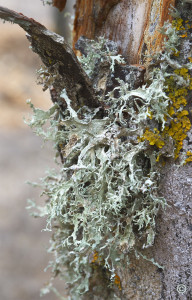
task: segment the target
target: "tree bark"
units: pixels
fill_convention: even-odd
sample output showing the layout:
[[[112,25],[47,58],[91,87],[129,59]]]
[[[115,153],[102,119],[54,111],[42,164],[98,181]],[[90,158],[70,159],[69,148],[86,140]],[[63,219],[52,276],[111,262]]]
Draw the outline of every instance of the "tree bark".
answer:
[[[190,213],[192,205],[191,200],[192,188],[191,165],[188,165],[182,168],[179,168],[171,162],[163,168],[161,174],[162,178],[160,186],[161,193],[167,201],[168,205],[168,209],[160,211],[157,221],[157,234],[153,247],[142,252],[147,258],[152,258],[162,266],[164,266],[164,270],[154,266],[151,262],[141,259],[136,259],[133,255],[128,269],[125,269],[123,265],[118,271],[118,274],[121,274],[122,294],[122,299],[132,299],[136,300],[145,299],[167,299],[191,299],[191,288],[192,284],[191,269],[191,231],[192,229]],[[181,287],[187,290],[183,293],[179,293],[178,290]]]

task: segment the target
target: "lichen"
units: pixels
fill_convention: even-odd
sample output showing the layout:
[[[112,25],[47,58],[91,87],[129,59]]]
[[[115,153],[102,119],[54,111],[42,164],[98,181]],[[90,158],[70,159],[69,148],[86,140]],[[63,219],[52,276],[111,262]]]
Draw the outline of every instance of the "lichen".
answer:
[[[53,1],[51,0],[41,0],[43,3],[43,5],[48,4],[48,5],[52,5],[53,3]]]
[[[70,104],[70,100],[64,90],[61,96],[65,99],[68,108],[64,119],[61,115],[60,120],[54,120],[57,113],[57,109],[41,114],[33,107],[35,115],[30,123],[32,127],[38,128],[37,133],[45,135],[40,127],[44,122],[46,118],[52,118],[51,124],[63,129],[48,134],[46,138],[55,139],[56,144],[63,145],[64,164],[59,174],[51,174],[43,180],[44,188],[44,193],[48,198],[45,208],[41,210],[47,218],[47,230],[54,230],[54,237],[50,251],[54,252],[57,258],[53,268],[62,276],[68,275],[68,281],[71,285],[72,299],[89,289],[89,279],[92,273],[90,265],[98,259],[98,253],[103,259],[104,266],[110,273],[111,281],[114,282],[115,271],[124,258],[125,264],[129,264],[129,253],[136,247],[138,231],[144,248],[153,244],[155,227],[155,219],[160,206],[164,207],[166,201],[157,195],[157,189],[158,175],[153,166],[153,153],[148,152],[144,143],[139,143],[133,133],[141,130],[142,117],[138,123],[138,113],[133,111],[133,107],[128,107],[131,97],[124,88],[118,100],[110,96],[109,100],[111,105],[108,110],[107,116],[103,119],[95,118],[96,110],[89,110],[85,107],[78,112],[74,111]],[[127,127],[128,121],[125,112],[132,115],[133,126]],[[66,152],[66,148],[73,135],[77,137],[71,145],[71,151]],[[121,251],[123,242],[128,250]],[[40,117],[45,118],[43,123],[39,122]],[[93,252],[92,263],[88,259]],[[82,119],[82,112],[85,117]],[[66,266],[69,267],[66,273]],[[81,114],[81,119],[77,116]]]
[[[164,116],[164,123],[158,122],[158,129],[154,127],[154,120],[151,116],[155,115],[152,108],[150,107],[150,114],[149,118],[153,121],[151,123],[152,129],[146,128],[144,134],[140,137],[140,141],[148,141],[150,145],[154,145],[160,149],[157,158],[158,162],[161,155],[160,153],[164,153],[167,144],[171,138],[174,144],[174,158],[177,159],[183,148],[183,141],[187,138],[187,133],[191,127],[191,123],[189,117],[189,113],[185,108],[188,102],[187,99],[189,94],[192,89],[192,78],[190,72],[192,65],[187,62],[192,62],[190,57],[187,57],[188,61],[183,62],[182,60],[184,55],[180,45],[182,44],[181,39],[191,36],[190,30],[192,27],[192,23],[188,20],[184,21],[182,18],[178,17],[172,21],[172,24],[166,23],[161,31],[168,37],[164,44],[165,52],[159,55],[158,60],[160,67],[157,72],[163,74],[164,79],[163,90],[167,96],[169,104],[167,107],[167,111]]]
[[[65,112],[60,113],[60,108],[56,105],[47,112],[43,112],[31,106],[34,112],[34,116],[28,124],[46,139],[52,139],[63,157],[63,165],[60,165],[60,172],[56,171],[49,174],[42,180],[41,185],[44,189],[43,194],[48,197],[44,208],[38,208],[40,216],[47,216],[47,230],[53,231],[53,237],[49,251],[54,253],[56,259],[52,263],[53,272],[66,279],[70,288],[71,299],[80,299],[82,294],[89,290],[89,281],[92,275],[94,266],[101,264],[110,275],[111,284],[116,285],[121,291],[121,280],[116,271],[123,262],[125,268],[129,263],[130,253],[135,253],[139,257],[147,259],[159,267],[158,263],[142,254],[142,249],[154,245],[156,218],[160,207],[164,208],[166,204],[165,199],[159,196],[158,188],[159,174],[159,166],[161,157],[165,156],[178,158],[183,142],[191,126],[186,107],[188,93],[191,89],[192,81],[190,73],[192,66],[190,59],[184,64],[179,59],[182,51],[178,47],[180,40],[186,38],[184,31],[188,32],[189,22],[185,23],[179,18],[171,24],[166,23],[163,30],[167,38],[164,47],[164,51],[156,56],[153,61],[157,64],[149,72],[146,84],[135,90],[130,90],[130,86],[122,80],[118,79],[119,86],[99,100],[104,103],[105,115],[102,120],[97,117],[98,109],[83,107],[76,111],[71,107],[70,99],[64,89],[61,95],[65,100],[67,107]],[[102,39],[91,46],[101,50],[100,57],[98,51],[80,59],[87,73],[91,78],[95,67],[95,61],[104,60],[111,63],[112,73],[114,66],[114,61],[122,63],[121,57],[114,54],[112,60],[110,54]],[[187,153],[187,157],[185,162],[192,161],[192,153]],[[47,131],[41,126],[49,123]],[[118,90],[118,99],[115,95]]]
[[[98,37],[97,41],[90,40],[87,44],[87,54],[79,57],[78,58],[87,74],[90,78],[93,76],[98,66],[98,63],[107,62],[110,64],[110,68],[113,73],[114,71],[114,67],[116,62],[120,63],[125,64],[125,61],[123,57],[119,54],[118,53],[118,49],[115,43],[111,41],[107,40],[103,37]]]
[[[189,162],[192,162],[192,152],[191,151],[187,151],[186,156],[187,154],[187,157],[184,163],[185,164]]]
[[[116,285],[120,291],[121,290],[122,290],[120,277],[115,273],[114,281],[114,285]]]

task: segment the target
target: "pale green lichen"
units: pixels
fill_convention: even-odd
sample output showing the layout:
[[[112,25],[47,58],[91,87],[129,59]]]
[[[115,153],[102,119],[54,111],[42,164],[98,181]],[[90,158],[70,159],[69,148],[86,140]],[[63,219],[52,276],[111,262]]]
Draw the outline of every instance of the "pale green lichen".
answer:
[[[54,267],[60,272],[61,276],[68,275],[69,283],[73,284],[71,291],[75,290],[75,294],[86,292],[89,288],[89,278],[91,274],[90,255],[96,250],[104,260],[104,265],[111,273],[112,279],[122,259],[129,264],[129,256],[126,254],[134,249],[137,237],[133,227],[138,228],[140,239],[143,239],[143,247],[153,245],[155,226],[155,218],[160,207],[165,205],[164,199],[158,196],[157,189],[158,175],[153,166],[153,153],[148,152],[144,143],[139,143],[135,135],[142,126],[143,119],[137,119],[138,113],[134,112],[132,107],[129,108],[129,103],[133,93],[121,93],[118,100],[110,96],[111,105],[107,116],[103,119],[95,119],[95,111],[86,111],[84,119],[80,119],[77,112],[72,109],[69,98],[64,90],[61,96],[66,100],[68,110],[65,118],[59,121],[59,125],[64,129],[58,135],[63,137],[63,144],[70,141],[75,134],[76,138],[68,155],[64,157],[65,161],[60,173],[46,177],[44,182],[45,188],[44,194],[49,197],[44,212],[47,217],[47,229],[51,231],[55,224],[58,228],[55,232],[51,249],[56,255],[56,262]],[[128,121],[123,115],[125,111],[132,115],[130,123],[133,122],[133,127],[127,128]],[[39,109],[35,113],[36,119],[32,118],[31,126],[39,125]],[[52,111],[45,114],[41,113],[43,118],[53,116]],[[127,251],[121,251],[124,240],[127,246]],[[66,153],[67,144],[63,149],[63,153]]]
[[[92,275],[93,265],[100,259],[110,275],[111,281],[121,289],[121,281],[116,271],[123,261],[124,265],[129,264],[129,253],[133,252],[137,256],[148,260],[159,267],[158,263],[142,254],[142,248],[152,246],[155,238],[155,221],[160,207],[164,208],[166,204],[165,199],[159,196],[158,189],[159,174],[158,169],[158,162],[160,155],[173,156],[177,145],[173,135],[169,134],[165,137],[163,133],[167,130],[171,130],[172,115],[176,113],[177,108],[169,94],[169,81],[174,72],[175,78],[180,79],[176,89],[185,82],[188,88],[188,83],[191,79],[186,77],[188,73],[184,68],[191,69],[192,65],[189,61],[184,65],[177,61],[178,53],[177,45],[179,40],[176,27],[166,23],[163,30],[169,39],[165,42],[165,52],[157,55],[158,65],[150,72],[149,81],[144,85],[136,90],[131,90],[128,84],[120,79],[118,88],[119,95],[116,99],[114,91],[109,93],[105,98],[107,106],[104,119],[96,119],[98,109],[81,108],[76,112],[71,106],[69,97],[64,89],[61,95],[65,100],[68,108],[64,113],[60,114],[60,108],[56,105],[47,112],[43,112],[31,106],[35,114],[29,124],[40,135],[55,142],[55,147],[60,149],[64,162],[59,172],[51,173],[43,179],[41,185],[45,187],[43,194],[47,196],[47,201],[44,207],[40,209],[40,215],[47,218],[47,230],[53,230],[53,237],[49,251],[54,253],[55,260],[52,264],[53,271],[58,274],[68,282],[72,299],[80,299],[82,294],[89,290],[89,280]],[[112,63],[111,68],[113,72],[115,57],[111,60],[109,51],[102,51],[99,59],[97,51],[81,59],[83,66],[90,77],[96,64],[91,60],[95,54],[97,60],[102,59]],[[183,101],[178,112],[177,118],[186,118]],[[104,49],[104,40],[95,44],[96,48]],[[41,128],[48,122],[49,126],[47,130]],[[192,155],[188,153],[188,161]]]
[[[105,38],[104,37],[100,37],[99,36],[98,41],[90,41],[87,45],[88,49],[86,50],[88,51],[87,55],[84,55],[78,58],[81,63],[88,76],[91,77],[94,73],[96,67],[98,67],[98,63],[107,62],[110,64],[110,69],[113,73],[114,71],[114,67],[116,62],[124,64],[126,63],[124,59],[121,55],[117,53],[117,48],[114,48],[113,45],[108,44]],[[107,41],[112,44],[114,42],[112,42]]]

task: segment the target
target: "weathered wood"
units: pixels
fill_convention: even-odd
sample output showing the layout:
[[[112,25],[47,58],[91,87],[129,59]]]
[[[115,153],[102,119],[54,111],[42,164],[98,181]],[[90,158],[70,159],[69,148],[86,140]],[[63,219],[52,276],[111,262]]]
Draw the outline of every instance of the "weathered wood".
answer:
[[[100,105],[96,97],[95,92],[89,79],[79,63],[74,53],[68,44],[64,40],[64,38],[48,30],[42,25],[33,19],[27,17],[20,13],[17,13],[4,7],[0,6],[0,18],[17,24],[27,32],[27,37],[31,44],[33,51],[37,53],[46,67],[48,68],[49,74],[53,76],[51,89],[52,91],[52,100],[59,103],[59,105],[65,107],[65,101],[60,97],[61,91],[65,88],[74,108],[77,109],[84,105],[91,107],[97,107]]]
[[[86,0],[77,0],[75,8],[76,8],[76,14],[74,22],[74,46],[80,36],[85,35],[87,38],[94,39],[97,34],[99,34],[100,31],[102,27],[106,20],[108,14],[112,7],[118,3],[123,0],[90,0],[88,4]]]
[[[175,0],[116,0],[112,1],[100,0],[91,0],[88,5],[86,0],[82,1],[78,0],[76,4],[76,14],[74,26],[74,44],[82,34],[87,37],[93,39],[98,36],[103,36],[117,42],[122,54],[127,58],[130,64],[136,64],[144,62],[143,55],[148,55],[156,52],[160,50],[162,46],[162,35],[159,31],[165,21],[170,18],[169,12],[170,6],[175,4]]]

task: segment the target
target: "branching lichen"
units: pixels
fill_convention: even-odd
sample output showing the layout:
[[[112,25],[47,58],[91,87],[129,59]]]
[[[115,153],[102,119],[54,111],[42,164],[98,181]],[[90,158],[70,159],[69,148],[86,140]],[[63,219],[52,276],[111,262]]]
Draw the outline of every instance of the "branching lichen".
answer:
[[[80,38],[76,45],[76,48],[81,50],[84,54],[83,56],[79,57],[79,59],[83,67],[87,74],[90,78],[94,77],[94,73],[99,71],[98,70],[98,65],[104,62],[109,63],[111,72],[114,72],[114,67],[116,62],[120,63],[125,64],[125,61],[123,57],[119,54],[118,53],[118,48],[115,42],[107,40],[103,37],[99,37],[97,42],[93,40],[89,40],[85,38]],[[85,41],[86,41],[86,45],[85,46]],[[83,51],[82,47],[84,47]]]
[[[48,196],[45,213],[47,217],[47,229],[51,231],[54,226],[58,227],[54,234],[54,239],[51,249],[56,255],[56,263],[54,267],[62,276],[68,272],[70,282],[77,293],[87,292],[89,285],[89,278],[91,274],[91,266],[89,258],[92,253],[99,253],[103,258],[105,267],[110,271],[112,281],[116,269],[123,258],[128,263],[128,253],[133,250],[137,243],[136,239],[140,239],[144,247],[153,245],[155,226],[155,218],[160,206],[166,205],[164,199],[158,196],[157,185],[158,175],[153,166],[154,157],[143,143],[138,143],[136,133],[140,131],[143,120],[138,121],[138,113],[128,106],[132,96],[131,91],[129,97],[125,96],[125,91],[121,92],[118,100],[110,96],[111,105],[105,118],[101,119],[95,119],[96,110],[91,111],[85,108],[77,112],[72,109],[69,98],[64,90],[61,96],[66,100],[68,110],[65,117],[60,118],[59,125],[63,129],[55,134],[56,144],[63,144],[62,152],[65,161],[60,174],[48,176],[44,181],[45,189],[44,193]],[[39,126],[39,110],[35,110],[35,116],[29,125],[33,126]],[[50,119],[51,111],[46,114],[42,113],[42,117]],[[65,150],[71,142],[70,152]],[[127,120],[127,113],[131,116],[131,120]],[[132,126],[128,127],[130,122],[134,122]],[[84,118],[78,118],[83,113]],[[64,270],[68,265],[68,271]],[[55,120],[52,125],[55,127]],[[70,141],[75,137],[74,142]]]
[[[142,253],[142,249],[153,245],[155,234],[155,221],[160,207],[165,207],[166,201],[158,194],[158,165],[161,156],[172,156],[177,158],[182,148],[183,141],[186,137],[191,125],[188,116],[188,112],[185,108],[187,104],[187,96],[191,88],[192,79],[189,71],[192,67],[190,59],[186,62],[178,59],[182,51],[178,47],[181,39],[185,39],[188,34],[189,22],[185,22],[186,27],[179,18],[171,24],[166,23],[163,29],[167,37],[165,44],[164,51],[155,58],[156,67],[149,72],[146,84],[135,90],[130,90],[130,85],[118,78],[119,86],[99,101],[104,102],[105,114],[102,119],[97,117],[98,108],[81,107],[77,112],[72,108],[70,100],[65,89],[60,96],[65,99],[67,107],[65,112],[60,113],[60,108],[56,105],[47,112],[43,112],[33,107],[34,116],[28,124],[39,134],[54,141],[63,158],[63,164],[60,171],[51,174],[42,180],[47,201],[40,214],[47,217],[47,230],[53,230],[54,234],[49,252],[55,253],[55,260],[52,264],[54,272],[67,280],[70,288],[71,299],[80,299],[82,293],[86,293],[89,289],[89,281],[93,273],[94,265],[100,265],[107,270],[112,284],[117,286],[121,291],[121,280],[116,271],[121,263],[129,264],[129,254],[132,252],[143,258],[147,259]],[[80,59],[88,75],[93,76],[95,61],[104,60],[111,63],[111,70],[114,71],[114,61],[124,62],[119,55],[110,56],[110,52],[101,38],[100,43],[93,43],[91,47],[97,51]],[[41,126],[49,122],[49,127],[46,132]],[[191,151],[187,156],[186,162],[192,160]],[[160,267],[153,259],[147,258],[151,262]],[[102,50],[99,58],[98,48]]]

